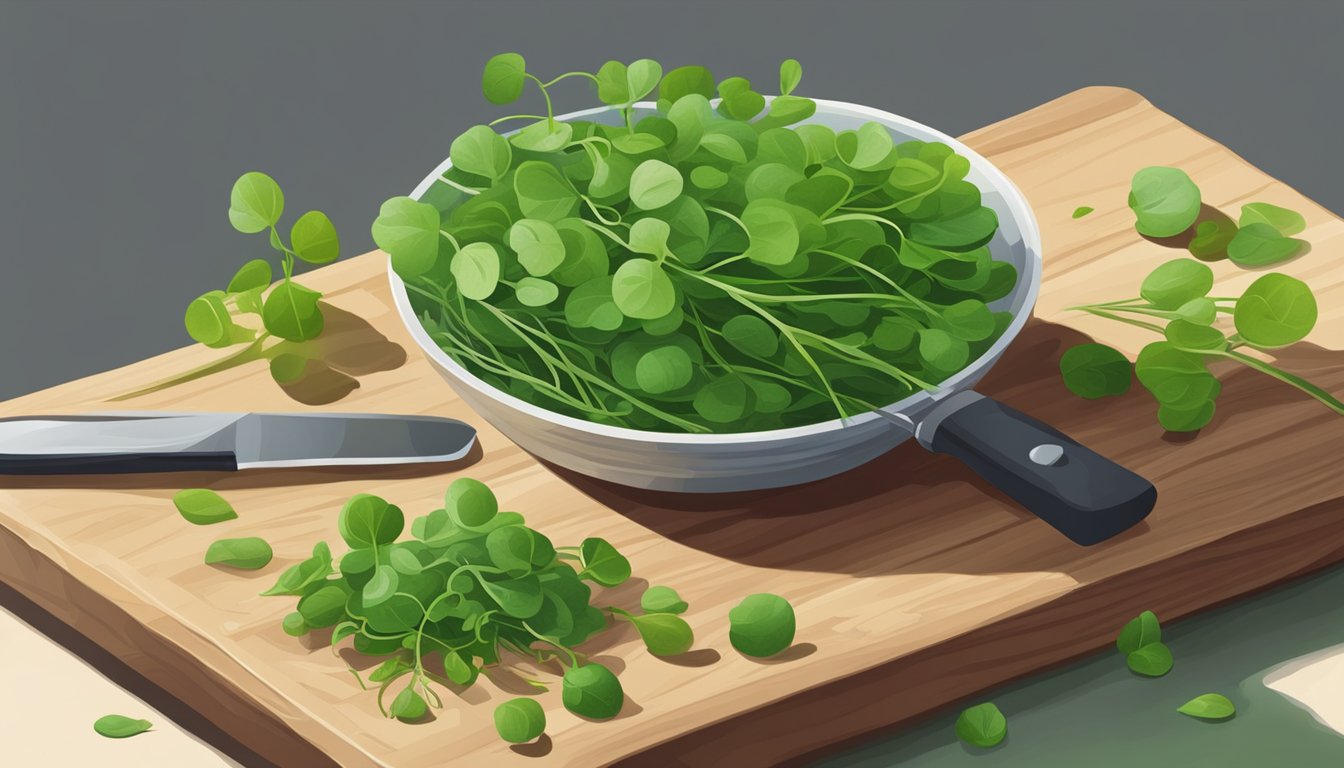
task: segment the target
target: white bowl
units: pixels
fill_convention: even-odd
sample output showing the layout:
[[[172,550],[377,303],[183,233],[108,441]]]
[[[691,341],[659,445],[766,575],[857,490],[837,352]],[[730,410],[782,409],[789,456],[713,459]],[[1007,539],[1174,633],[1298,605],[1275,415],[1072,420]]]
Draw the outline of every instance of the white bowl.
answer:
[[[921,415],[948,394],[974,386],[1026,324],[1040,285],[1041,247],[1038,225],[1022,193],[991,163],[952,137],[897,115],[848,103],[818,100],[816,114],[806,122],[824,124],[838,131],[857,128],[870,120],[886,126],[897,140],[937,141],[947,144],[971,162],[967,179],[981,188],[983,204],[995,210],[1001,226],[989,246],[993,259],[1012,263],[1018,269],[1018,282],[1011,294],[990,305],[992,309],[1012,312],[1013,320],[999,339],[978,359],[947,380],[936,391],[915,393],[876,412],[796,428],[731,434],[683,434],[646,431],[602,425],[553,412],[510,395],[481,380],[450,358],[429,336],[413,312],[402,280],[388,267],[392,291],[400,318],[434,367],[472,409],[525,450],[546,461],[592,477],[632,487],[675,492],[731,492],[794,485],[834,475],[869,461],[908,439]],[[619,125],[620,115],[605,107],[558,116],[560,120],[585,119]],[[411,192],[419,199],[452,164],[446,159]],[[637,112],[654,109],[651,103],[636,104]]]

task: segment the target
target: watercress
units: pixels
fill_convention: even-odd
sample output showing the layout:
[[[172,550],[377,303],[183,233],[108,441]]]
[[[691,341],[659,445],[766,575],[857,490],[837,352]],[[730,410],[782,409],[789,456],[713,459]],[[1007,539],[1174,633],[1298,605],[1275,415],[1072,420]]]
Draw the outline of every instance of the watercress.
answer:
[[[1180,432],[1199,430],[1211,421],[1222,385],[1207,366],[1213,361],[1231,360],[1291,385],[1314,398],[1337,413],[1344,414],[1344,402],[1311,382],[1241,350],[1245,348],[1267,350],[1290,345],[1304,339],[1316,324],[1318,309],[1314,295],[1304,281],[1279,273],[1266,273],[1251,283],[1240,296],[1208,296],[1213,286],[1213,270],[1195,259],[1176,259],[1158,267],[1144,279],[1137,298],[1078,306],[1073,309],[1148,330],[1163,337],[1142,348],[1132,368],[1136,376],[1158,403],[1158,421],[1165,430]],[[1077,395],[1089,398],[1123,393],[1122,353],[1100,344],[1087,344],[1068,350],[1060,363],[1065,385]],[[1230,316],[1232,328],[1227,329],[1225,319]]]
[[[1155,614],[1151,611],[1144,611],[1125,625],[1117,637],[1116,645],[1118,650],[1125,655],[1128,667],[1135,673],[1150,677],[1160,677],[1170,671],[1173,665],[1173,657],[1168,647],[1161,642],[1161,627]]]
[[[178,491],[173,497],[173,504],[184,519],[198,525],[207,525],[238,518],[237,514],[230,504],[214,491],[208,489],[196,488]]]
[[[98,718],[93,725],[95,732],[104,737],[117,739],[131,737],[150,730],[153,726],[148,720],[131,718],[115,714],[110,714]]]
[[[1175,168],[1155,166],[1141,169],[1133,176],[1128,203],[1136,217],[1136,228],[1141,234],[1161,238],[1177,235],[1189,228],[1198,217],[1201,205],[1201,193],[1198,187],[1183,170]]]
[[[205,563],[225,565],[245,570],[255,570],[265,567],[273,557],[273,550],[266,541],[258,537],[220,539],[210,544],[204,557]]]
[[[1235,705],[1224,695],[1213,693],[1199,695],[1184,704],[1176,710],[1193,718],[1209,721],[1225,721],[1235,716],[1236,712]]]
[[[501,703],[494,711],[493,718],[497,732],[504,741],[517,744],[533,741],[544,732],[546,724],[545,714],[539,703],[534,699],[518,697]]]
[[[540,77],[514,52],[490,58],[482,75],[482,92],[492,103],[512,103],[534,88],[544,101],[544,115],[508,115],[465,131],[450,144],[451,168],[418,200],[400,196],[384,203],[371,231],[405,284],[417,316],[435,342],[473,374],[501,390],[547,409],[600,423],[647,430],[702,433],[761,430],[803,425],[861,413],[935,386],[982,354],[1007,327],[1008,315],[988,306],[1012,291],[1015,268],[992,259],[987,245],[999,223],[967,176],[970,162],[942,143],[898,142],[876,122],[842,131],[807,123],[817,104],[796,94],[803,68],[792,58],[779,67],[779,96],[768,100],[744,77],[716,78],[704,67],[685,66],[667,72],[654,60],[608,61],[596,71]],[[565,79],[587,80],[620,124],[556,120],[550,90]],[[492,125],[528,120],[523,129],[504,137]],[[645,98],[657,98],[653,109],[633,106]]]

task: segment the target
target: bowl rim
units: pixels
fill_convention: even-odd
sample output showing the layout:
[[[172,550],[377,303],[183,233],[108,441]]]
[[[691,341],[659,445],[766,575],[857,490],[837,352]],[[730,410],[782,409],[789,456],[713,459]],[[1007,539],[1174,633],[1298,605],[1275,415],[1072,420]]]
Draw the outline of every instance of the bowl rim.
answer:
[[[966,389],[998,359],[1031,317],[1041,283],[1042,258],[1039,226],[1029,202],[1015,184],[992,163],[956,138],[918,122],[882,110],[842,101],[814,99],[819,112],[868,119],[903,132],[926,135],[919,140],[944,142],[969,160],[973,168],[991,180],[1020,229],[1027,258],[1010,299],[1011,322],[994,344],[934,390],[917,392],[877,410],[802,426],[760,431],[725,433],[681,433],[652,431],[606,425],[562,414],[522,400],[483,381],[455,361],[432,340],[415,314],[402,278],[396,274],[388,257],[387,271],[397,313],[416,344],[439,367],[451,373],[457,381],[501,405],[555,425],[601,437],[669,445],[716,445],[747,444],[815,436],[854,428],[878,420],[901,423],[913,431],[914,423],[908,414],[921,412],[953,393]],[[409,196],[418,200],[452,164],[448,157],[414,187]],[[616,111],[617,107],[603,106],[557,115],[555,119],[565,121]],[[646,101],[633,104],[634,109],[656,109],[656,103]]]

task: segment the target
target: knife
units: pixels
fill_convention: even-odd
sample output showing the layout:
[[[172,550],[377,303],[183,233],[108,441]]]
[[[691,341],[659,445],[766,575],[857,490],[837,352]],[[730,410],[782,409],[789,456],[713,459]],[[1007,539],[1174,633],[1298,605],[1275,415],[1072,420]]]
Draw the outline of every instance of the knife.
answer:
[[[0,474],[43,475],[191,471],[229,471],[263,468],[399,464],[455,461],[466,455],[476,441],[476,429],[463,422],[449,418],[337,413],[298,414],[278,413],[161,413],[131,412],[64,416],[27,416],[0,419]]]

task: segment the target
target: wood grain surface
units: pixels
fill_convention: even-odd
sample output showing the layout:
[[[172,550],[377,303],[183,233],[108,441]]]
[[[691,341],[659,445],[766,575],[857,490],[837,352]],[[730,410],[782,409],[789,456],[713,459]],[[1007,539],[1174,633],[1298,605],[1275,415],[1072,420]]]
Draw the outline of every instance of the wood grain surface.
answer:
[[[391,308],[381,253],[367,254],[312,273],[304,281],[327,293],[329,331],[306,376],[286,389],[271,381],[264,358],[217,363],[222,353],[196,346],[1,404],[0,415],[121,410],[335,410],[446,415],[472,421],[480,430],[480,450],[457,465],[110,477],[0,478],[0,579],[92,639],[271,761],[286,766],[592,765],[764,765],[790,761],[1110,643],[1121,623],[1144,608],[1174,618],[1344,558],[1344,476],[1336,468],[1344,420],[1292,389],[1249,370],[1229,371],[1213,423],[1195,437],[1168,437],[1155,423],[1155,405],[1143,391],[1096,403],[1069,396],[1056,373],[1061,350],[1092,335],[1133,354],[1150,339],[1145,331],[1065,312],[1069,305],[1130,296],[1150,268],[1182,253],[1177,244],[1139,238],[1125,203],[1130,176],[1145,164],[1180,165],[1201,185],[1207,205],[1235,218],[1242,203],[1263,200],[1304,212],[1312,252],[1280,268],[1315,287],[1322,314],[1310,341],[1286,351],[1279,363],[1336,392],[1344,390],[1344,222],[1126,89],[1090,87],[964,137],[1018,183],[1039,216],[1045,247],[1044,283],[1035,318],[980,388],[1149,477],[1159,487],[1159,504],[1144,524],[1101,546],[1078,548],[951,461],[908,444],[849,474],[797,488],[718,496],[683,496],[633,491],[545,467],[467,410],[415,349]],[[548,713],[548,737],[539,745],[512,748],[498,740],[490,721],[494,705],[520,691],[507,675],[450,697],[432,722],[411,726],[386,719],[322,642],[291,639],[279,627],[294,601],[256,595],[322,538],[342,552],[335,514],[354,492],[376,491],[415,516],[434,508],[453,477],[479,477],[559,545],[603,535],[630,557],[638,578],[601,599],[633,604],[646,583],[674,585],[689,602],[696,649],[671,662],[651,657],[626,625],[604,634],[585,650],[620,674],[629,701],[610,723],[584,722],[561,708],[558,685],[540,698]],[[726,612],[745,595],[759,590],[784,594],[798,610],[797,644],[777,660],[751,661],[730,649]],[[201,555],[212,539],[257,534],[272,542],[277,559],[261,572],[238,575],[203,564]],[[204,528],[185,523],[169,501],[176,489],[212,487],[233,502],[240,519]],[[1237,292],[1257,275],[1219,262],[1217,294]],[[116,398],[202,366],[206,374],[126,400]],[[1098,209],[1081,220],[1069,216],[1081,204]]]

